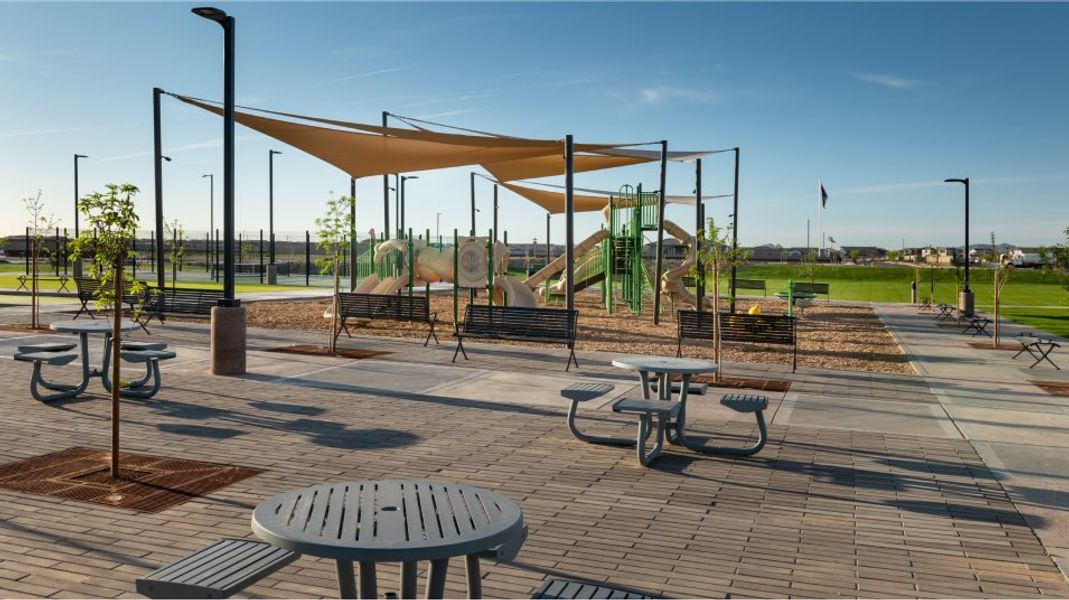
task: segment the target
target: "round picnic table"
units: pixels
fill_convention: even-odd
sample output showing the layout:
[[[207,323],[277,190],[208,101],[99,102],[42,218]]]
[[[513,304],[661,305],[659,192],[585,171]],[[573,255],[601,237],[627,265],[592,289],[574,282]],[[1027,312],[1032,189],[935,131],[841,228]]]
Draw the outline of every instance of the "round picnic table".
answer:
[[[110,355],[108,346],[113,330],[112,323],[108,320],[72,321],[53,322],[49,327],[56,332],[75,334],[79,335],[81,360],[83,372],[83,381],[82,392],[90,377],[100,377],[108,366],[107,359]],[[104,334],[104,348],[101,369],[92,369],[89,362],[88,336],[92,334]],[[124,333],[136,330],[140,326],[135,323],[124,323],[120,323],[120,330]]]
[[[690,440],[685,436],[686,416],[686,406],[691,379],[694,374],[714,373],[719,370],[719,365],[711,361],[698,359],[645,356],[627,356],[612,359],[613,366],[638,372],[641,383],[643,398],[647,400],[651,399],[651,373],[657,384],[657,400],[672,401],[672,375],[679,375],[681,379],[679,390],[679,411],[673,422],[669,420],[669,428],[666,432],[666,441],[673,444],[680,444],[694,451],[705,453],[717,453],[723,451],[721,447],[711,446]]]
[[[511,559],[523,544],[525,533],[522,510],[515,502],[494,492],[459,483],[424,479],[420,480],[376,480],[323,484],[282,493],[261,503],[253,512],[251,527],[256,536],[272,544],[298,553],[335,559],[339,594],[343,598],[356,598],[353,562],[359,562],[359,598],[377,598],[376,562],[401,562],[400,597],[415,598],[417,563],[421,560],[431,561],[425,597],[443,598],[448,561],[452,557],[465,555],[469,598],[481,597],[478,553],[497,549],[498,555]]]

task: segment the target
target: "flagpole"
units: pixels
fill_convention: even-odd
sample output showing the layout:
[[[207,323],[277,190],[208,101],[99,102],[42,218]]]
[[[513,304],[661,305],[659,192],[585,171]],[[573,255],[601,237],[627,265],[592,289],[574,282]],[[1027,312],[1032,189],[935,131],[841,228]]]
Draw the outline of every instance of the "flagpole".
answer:
[[[822,228],[822,199],[821,195],[822,185],[822,180],[818,177],[818,236],[819,242],[818,259],[822,257],[824,252],[824,240]]]

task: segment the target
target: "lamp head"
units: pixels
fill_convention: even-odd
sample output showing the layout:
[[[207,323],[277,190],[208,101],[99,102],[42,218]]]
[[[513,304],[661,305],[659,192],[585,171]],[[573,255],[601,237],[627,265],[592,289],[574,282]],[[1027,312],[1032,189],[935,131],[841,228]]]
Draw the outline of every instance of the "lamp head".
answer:
[[[968,182],[968,178],[948,178],[943,181],[949,183],[958,183],[967,184]]]
[[[419,176],[408,176],[404,179],[410,180],[419,179]]]
[[[281,151],[273,150],[269,150],[269,154],[271,155],[278,154],[282,154],[282,152]]]
[[[227,17],[226,12],[214,7],[196,7],[191,10],[192,13],[202,17],[216,22],[223,25]]]
[[[161,158],[168,162],[171,162],[171,157],[167,156],[161,155]]]
[[[74,156],[76,160],[80,158],[88,158],[88,156],[87,155],[75,154]]]
[[[202,178],[213,178],[213,174],[204,174],[203,173]]]

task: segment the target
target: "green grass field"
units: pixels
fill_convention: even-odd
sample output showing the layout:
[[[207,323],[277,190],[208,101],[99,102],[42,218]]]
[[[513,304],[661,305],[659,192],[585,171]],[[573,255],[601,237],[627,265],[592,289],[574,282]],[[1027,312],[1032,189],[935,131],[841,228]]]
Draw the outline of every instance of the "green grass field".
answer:
[[[1013,271],[1001,294],[1002,316],[1060,335],[1069,335],[1069,290],[1065,289],[1055,276],[1034,269],[1019,269]],[[908,302],[910,298],[910,284],[915,278],[915,269],[907,267],[822,266],[815,266],[813,281],[830,284],[831,298],[835,300],[853,300],[877,302]],[[770,295],[786,288],[787,280],[809,281],[800,275],[799,265],[766,264],[747,266],[738,270],[738,278],[764,279]],[[931,295],[934,280],[935,302],[954,304],[956,285],[954,269],[931,269],[923,266],[919,271],[918,296],[923,298]],[[990,312],[993,306],[992,269],[972,268],[970,272],[970,286],[975,294],[977,309]],[[722,285],[727,285],[727,278],[722,278]],[[740,294],[753,293],[741,289]]]

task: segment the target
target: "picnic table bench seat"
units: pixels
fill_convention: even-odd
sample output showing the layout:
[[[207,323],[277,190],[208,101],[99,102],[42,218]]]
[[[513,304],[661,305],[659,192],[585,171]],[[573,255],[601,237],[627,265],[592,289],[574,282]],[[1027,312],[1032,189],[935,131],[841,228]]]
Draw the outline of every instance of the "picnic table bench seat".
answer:
[[[35,278],[39,281],[55,281],[59,283],[59,287],[57,291],[61,292],[65,291],[70,292],[68,285],[70,277],[63,275],[39,275]],[[29,275],[23,274],[16,277],[19,284],[15,291],[17,292],[24,290],[29,291],[28,284],[32,283],[33,278]]]
[[[21,345],[17,346],[17,353],[58,352],[65,352],[77,348],[77,342],[55,342],[53,343],[46,343],[26,345]]]
[[[669,420],[677,418],[680,412],[681,402],[676,402],[661,400],[631,399],[624,398],[615,402],[612,408],[613,412],[624,414],[633,414],[638,416],[638,429],[636,443],[637,456],[640,464],[650,467],[662,452]],[[655,437],[653,445],[647,452],[646,445],[651,434]],[[653,426],[656,418],[656,427]]]
[[[265,542],[243,539],[227,538],[199,550],[136,580],[135,584],[137,592],[149,598],[160,599],[189,598],[227,598],[291,563],[298,558],[298,554]]]
[[[14,360],[22,362],[31,362],[33,366],[30,385],[31,394],[37,401],[48,402],[75,396],[84,390],[84,384],[80,385],[61,384],[45,380],[42,374],[42,365],[46,364],[50,366],[65,366],[78,359],[78,353],[50,350],[39,350],[28,352],[20,351],[13,355]],[[55,392],[50,394],[42,393],[40,387]]]
[[[431,311],[428,297],[424,295],[384,294],[376,294],[349,292],[339,294],[339,316],[341,329],[351,338],[351,333],[348,326],[348,319],[363,320],[388,320],[427,323],[429,330],[423,346],[427,346],[432,338],[439,344],[435,329],[438,320],[437,311]]]
[[[120,392],[121,396],[144,399],[151,398],[161,389],[162,379],[159,366],[160,361],[176,358],[176,353],[172,351],[147,349],[139,350],[132,350],[122,349],[119,354],[122,361],[134,364],[145,364],[145,375],[140,379],[127,382],[121,387]],[[102,374],[102,383],[106,390],[110,392],[112,383],[106,369]],[[110,347],[105,350],[105,357],[110,356]]]
[[[577,410],[580,403],[597,399],[612,391],[616,387],[611,384],[590,382],[574,383],[560,391],[561,396],[571,401],[567,415],[567,426],[574,437],[585,442],[605,445],[622,446],[629,446],[634,442],[630,439],[600,436],[588,434],[581,431],[575,422]]]
[[[548,578],[532,595],[533,599],[575,600],[580,599],[584,600],[589,599],[631,600],[652,599],[656,597],[637,592],[602,584],[585,583],[555,578]]]
[[[470,304],[466,306],[464,322],[459,326],[454,334],[458,341],[457,348],[452,359],[454,363],[459,352],[468,360],[463,344],[463,338],[469,338],[520,341],[567,345],[569,353],[566,371],[570,369],[572,362],[578,369],[578,363],[574,351],[579,311],[575,310],[548,308],[499,306]]]

